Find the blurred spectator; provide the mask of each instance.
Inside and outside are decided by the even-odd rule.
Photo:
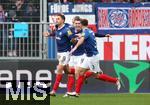
[[[9,31],[8,36],[8,56],[17,56],[16,51],[17,48],[16,43],[16,39],[14,37],[14,29],[12,25],[9,25],[9,28],[8,33]],[[19,22],[19,21],[16,17],[16,11],[14,10],[9,10],[8,15],[9,18],[8,19],[9,22]]]
[[[58,2],[60,0],[48,0],[48,2]]]
[[[19,22],[18,18],[17,20],[16,11],[14,10],[9,10],[8,15],[8,21],[11,22]]]
[[[114,2],[121,3],[126,3],[131,1],[128,0],[114,0]]]
[[[74,2],[74,0],[48,0],[48,2],[55,2],[59,3],[57,2],[65,3],[69,2],[71,2],[69,1]]]
[[[18,11],[19,10],[23,10],[24,8],[24,0],[16,0],[15,4],[16,6],[16,10]]]
[[[4,24],[0,24],[0,49],[2,49],[1,51],[5,51],[4,50],[2,50],[7,48],[7,43],[8,45],[7,40],[7,36],[6,32],[7,34],[6,29],[6,25]],[[0,22],[6,22],[7,15],[7,11],[6,13],[3,7],[4,6],[0,4]],[[0,52],[0,53],[1,53],[2,52]],[[7,52],[5,52],[5,53],[6,53]]]
[[[88,0],[75,0],[75,2],[79,3],[88,2]]]
[[[15,6],[16,14],[16,15],[19,20],[20,21],[24,21],[25,19],[25,13],[27,6],[26,8],[25,0],[16,0],[15,4],[16,8]]]
[[[63,3],[65,3],[69,2],[69,0],[63,0]]]
[[[131,0],[132,3],[137,3],[144,2],[146,0]]]
[[[150,0],[143,0],[146,2],[150,2]]]
[[[26,18],[25,16],[26,20],[25,18],[26,22],[38,22],[39,21],[39,17],[37,11],[37,9],[31,4],[30,3],[27,7],[27,9],[25,13]]]
[[[3,7],[4,6],[0,4],[0,22],[5,22],[6,20],[7,12],[6,14]]]
[[[114,0],[101,0],[101,2],[106,3],[110,3]]]
[[[67,3],[67,2],[74,2],[74,0],[60,0],[62,3]],[[59,1],[59,0],[58,0]]]

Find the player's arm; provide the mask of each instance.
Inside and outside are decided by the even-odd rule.
[[[85,39],[84,37],[80,37],[80,38],[75,46],[77,49],[82,43],[83,45],[83,43]]]
[[[111,35],[109,34],[103,35],[105,34],[95,33],[95,36],[98,37],[111,37]]]
[[[52,28],[47,30],[46,32],[43,32],[43,35],[44,37],[55,36],[55,32],[58,28],[58,26],[56,24],[55,27]]]
[[[70,42],[74,44],[76,44],[78,42],[78,38],[79,39],[84,36],[81,34],[76,34],[72,35],[75,36],[71,38]]]
[[[43,36],[46,37],[50,36],[50,32],[46,31],[48,32],[43,32]]]
[[[73,38],[69,41],[73,44],[76,44],[78,40],[76,39],[78,38]]]
[[[85,38],[84,37],[80,37],[80,38],[77,43],[74,47],[70,52],[71,55],[80,45],[84,43]]]
[[[49,29],[47,32],[43,32],[43,35],[44,37],[55,36],[55,31],[52,31],[52,33]]]

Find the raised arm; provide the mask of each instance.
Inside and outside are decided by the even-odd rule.
[[[80,45],[84,43],[85,38],[84,37],[80,37],[80,38],[77,43],[74,47],[70,52],[71,55]]]
[[[98,37],[111,37],[111,35],[109,34],[104,35],[104,34],[95,33],[95,36]]]

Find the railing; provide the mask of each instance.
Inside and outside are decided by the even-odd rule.
[[[42,33],[47,29],[45,28],[49,26],[48,23],[41,23],[37,22],[23,23],[24,22],[19,23],[7,22],[2,22],[4,23],[0,23],[0,59],[43,59],[47,58],[47,39],[43,37]],[[54,44],[50,45],[53,46],[53,45]]]

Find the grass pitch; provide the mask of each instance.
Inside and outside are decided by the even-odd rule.
[[[63,96],[64,95],[60,94],[55,97],[50,97],[50,105],[150,105],[150,94],[83,94],[79,96],[81,97],[77,98],[69,97],[63,98]]]

